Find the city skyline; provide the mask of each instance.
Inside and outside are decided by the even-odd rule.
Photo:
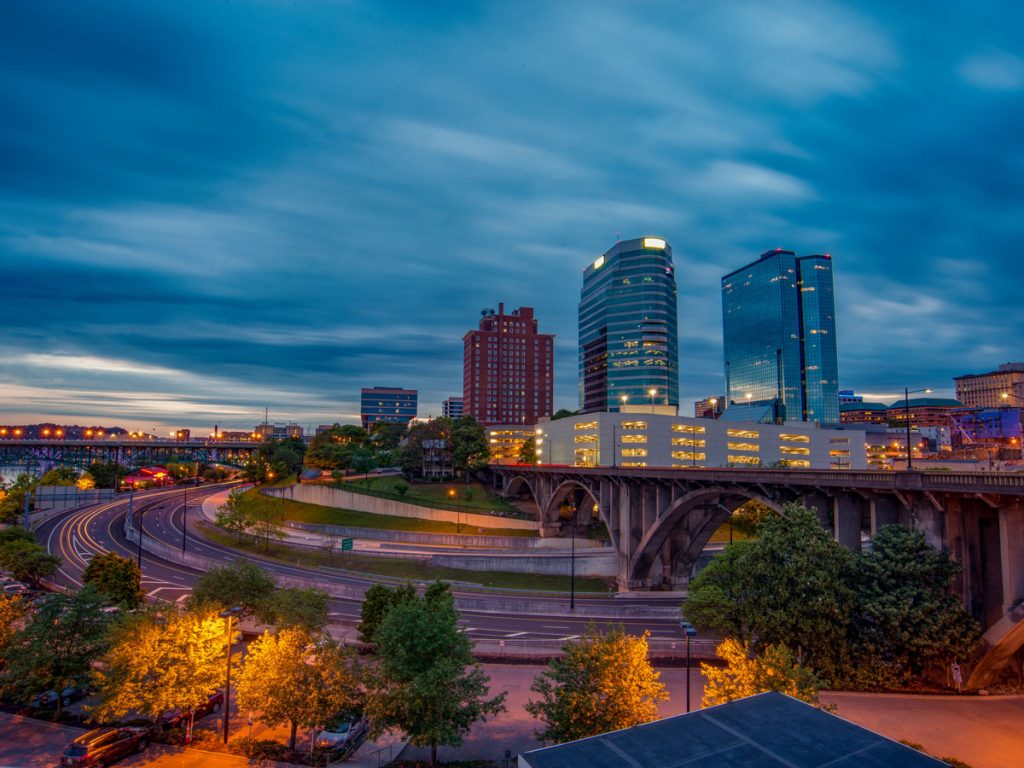
[[[1021,202],[1019,118],[1024,71],[1013,37],[1024,10],[992,3],[920,17],[913,10],[837,2],[623,7],[611,4],[459,8],[189,4],[154,6],[36,2],[5,8],[0,33],[0,92],[8,119],[0,128],[0,266],[5,324],[0,340],[0,422],[118,423],[126,427],[253,427],[268,406],[277,420],[313,424],[358,420],[360,388],[386,382],[420,390],[421,415],[440,415],[442,400],[459,392],[465,319],[499,298],[510,306],[532,306],[555,339],[555,408],[577,408],[576,304],[582,271],[614,241],[655,233],[673,244],[679,299],[680,408],[723,389],[719,277],[775,247],[835,257],[840,386],[889,403],[907,386],[953,395],[952,376],[988,371],[1021,357],[1017,290],[1024,268],[1016,253]],[[639,41],[605,53],[612,40]]]

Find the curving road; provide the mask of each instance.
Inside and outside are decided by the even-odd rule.
[[[184,510],[185,490],[177,488],[138,493],[132,502],[126,497],[109,503],[70,512],[47,521],[36,530],[37,536],[51,552],[64,560],[54,580],[70,586],[80,586],[82,573],[92,555],[110,551],[128,557],[137,558],[137,547],[125,539],[123,532],[124,518],[131,504],[137,525],[141,517],[145,536],[175,547],[185,546],[186,551],[227,563],[240,557],[237,551],[206,540],[192,530],[192,521],[199,518],[202,500],[230,486],[222,485],[187,488],[188,510]],[[553,608],[551,615],[527,614],[515,611],[504,613],[461,611],[461,626],[476,640],[506,640],[517,644],[527,641],[559,641],[582,635],[592,618],[564,615],[567,598],[531,598],[531,602],[549,602]],[[170,601],[185,600],[200,572],[188,566],[168,561],[142,551],[142,586],[149,598]],[[248,554],[248,558],[274,574],[295,576],[365,588],[374,581],[341,573],[296,567]],[[631,633],[650,632],[652,641],[682,639],[678,619],[653,618],[613,620]],[[350,624],[359,618],[360,601],[332,598],[329,604],[329,620],[332,625]],[[622,605],[622,599],[577,597],[577,605],[597,606]],[[676,599],[632,598],[630,604],[663,607],[677,605]],[[480,597],[480,593],[460,593],[466,597]],[[184,537],[182,527],[187,524],[187,532]]]

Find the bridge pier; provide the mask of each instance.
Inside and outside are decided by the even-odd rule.
[[[999,509],[1000,550],[1003,614],[1007,614],[1018,603],[1024,600],[1024,504],[1016,499],[1012,504],[1005,505]]]
[[[885,525],[895,524],[899,522],[901,507],[899,500],[889,494],[873,496],[869,502],[870,532],[873,537]]]
[[[867,504],[865,499],[846,493],[833,498],[833,528],[836,541],[845,548],[854,553],[861,552],[861,525],[864,511]]]

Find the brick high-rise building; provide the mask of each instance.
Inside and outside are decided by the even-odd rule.
[[[956,392],[956,398],[968,407],[993,408],[1010,405],[1020,405],[1020,398],[1024,397],[1024,362],[1011,362],[1000,365],[997,370],[980,374],[971,374],[954,377]]]
[[[478,330],[468,332],[464,337],[464,415],[472,416],[483,425],[504,424],[535,424],[540,418],[551,416],[553,399],[553,334],[538,334],[538,324],[532,308],[522,307],[506,315],[502,303],[496,313],[491,308],[483,311]]]

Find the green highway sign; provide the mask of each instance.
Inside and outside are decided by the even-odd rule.
[[[342,551],[349,551],[353,550],[354,544],[354,538],[343,538],[340,543],[340,547]]]

